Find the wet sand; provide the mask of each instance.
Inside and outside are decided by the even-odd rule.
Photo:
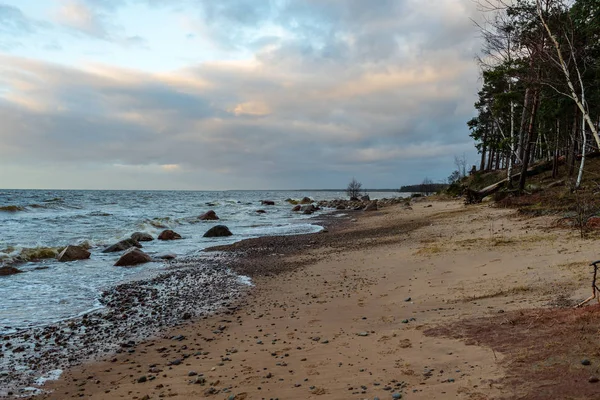
[[[190,320],[158,337],[135,342],[127,351],[66,371],[58,381],[50,382],[44,388],[50,392],[37,398],[60,399],[79,397],[102,399],[214,398],[219,399],[370,399],[377,398],[438,399],[488,399],[515,394],[515,387],[507,387],[505,355],[489,347],[435,333],[435,329],[475,318],[496,317],[501,314],[587,297],[589,289],[586,261],[594,257],[594,249],[571,232],[553,229],[551,218],[525,219],[517,216],[514,210],[496,209],[483,205],[466,208],[459,201],[422,201],[409,208],[395,205],[373,213],[354,212],[332,224],[324,234],[256,239],[213,250],[227,252],[236,271],[251,276],[255,286],[238,302],[210,316]]]

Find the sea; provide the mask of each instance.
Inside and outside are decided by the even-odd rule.
[[[101,308],[99,299],[102,292],[121,283],[148,278],[165,271],[165,262],[152,262],[132,268],[114,267],[120,253],[101,253],[104,248],[126,238],[135,232],[146,232],[156,238],[161,231],[171,228],[182,236],[183,240],[142,242],[143,251],[154,257],[166,254],[173,254],[180,258],[199,255],[205,248],[257,237],[314,233],[322,230],[311,215],[291,212],[292,205],[285,200],[308,197],[316,201],[346,198],[345,192],[317,191],[170,191],[33,190],[0,190],[0,265],[14,265],[26,273],[0,277],[0,335],[7,334],[64,320]],[[52,257],[57,248],[75,244],[89,245],[92,254],[91,259],[62,263]],[[211,227],[220,224],[228,226],[234,235],[226,238],[203,238],[204,233]],[[219,217],[220,221],[199,221],[198,216],[213,209]],[[394,197],[394,193],[370,193],[372,198]],[[262,205],[261,200],[274,200],[275,206]],[[260,209],[266,210],[265,214],[256,213]],[[327,213],[333,210],[324,210],[319,213]]]

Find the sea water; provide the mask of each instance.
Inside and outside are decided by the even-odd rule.
[[[101,253],[105,247],[127,238],[134,232],[146,232],[156,238],[163,229],[172,229],[182,236],[183,240],[142,242],[143,251],[151,255],[174,254],[178,257],[193,256],[210,246],[228,244],[244,239],[265,236],[316,233],[322,228],[312,222],[309,215],[291,212],[292,205],[284,201],[289,198],[300,199],[306,196],[316,200],[325,200],[346,197],[343,192],[227,191],[91,191],[69,190],[0,190],[0,265],[12,263],[14,259],[46,247],[53,248],[85,243],[91,246],[91,259],[61,263],[52,258],[29,261],[16,266],[26,273],[0,277],[0,335],[73,317],[100,307],[99,298],[102,291],[123,282],[150,277],[165,270],[164,263],[153,262],[133,268],[113,267],[121,253]],[[234,235],[227,238],[203,238],[204,233],[210,228],[219,224],[227,225]],[[220,221],[200,221],[197,217],[209,210],[215,210]],[[275,206],[262,205],[261,200],[275,200]],[[256,213],[260,209],[266,210],[265,214]]]

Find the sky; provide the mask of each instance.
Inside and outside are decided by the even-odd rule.
[[[94,189],[173,189],[198,190],[344,188],[354,176],[367,188],[393,188],[422,182],[425,177],[441,183],[455,170],[454,157],[465,155],[469,164],[477,164],[477,154],[465,123],[474,115],[473,105],[480,82],[475,57],[482,43],[473,21],[481,18],[473,0],[0,0],[0,188]]]

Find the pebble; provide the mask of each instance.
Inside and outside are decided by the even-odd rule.
[[[413,300],[411,299],[413,298],[409,297],[404,300],[405,302],[409,302]]]
[[[599,382],[600,379],[598,377],[594,376],[593,376],[591,377],[590,377],[588,381],[591,383],[595,383]]]
[[[591,365],[591,361],[587,359],[583,359],[581,362],[582,365],[587,366]]]
[[[369,333],[367,332],[361,332],[356,335],[363,337],[369,336]]]
[[[392,396],[393,399],[400,399],[402,398],[402,394],[398,393],[393,393]]]
[[[139,383],[143,383],[147,381],[147,377],[146,376],[142,376],[138,378],[137,382]]]

